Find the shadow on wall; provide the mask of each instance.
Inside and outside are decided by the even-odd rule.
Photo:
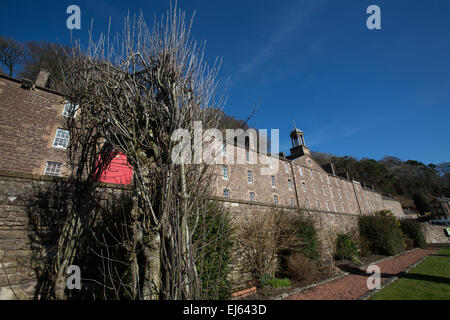
[[[37,276],[37,282],[34,299],[54,299],[53,288],[55,273],[53,267],[58,250],[58,240],[63,233],[67,234],[67,241],[78,239],[75,235],[68,234],[66,226],[80,223],[83,227],[77,242],[75,258],[72,264],[80,266],[82,285],[81,290],[66,290],[67,297],[74,299],[107,299],[126,296],[126,287],[121,283],[116,283],[117,278],[120,282],[125,281],[126,275],[129,268],[128,259],[129,252],[126,247],[128,240],[127,220],[130,216],[131,208],[131,198],[129,190],[125,190],[103,187],[94,187],[64,180],[60,180],[52,183],[35,186],[27,205],[27,212],[29,220],[29,228],[28,235],[33,253],[31,264]],[[64,250],[67,246],[60,246],[60,250]]]

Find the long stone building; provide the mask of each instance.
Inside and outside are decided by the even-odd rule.
[[[315,161],[305,143],[305,137],[301,130],[294,128],[290,135],[292,147],[288,156],[282,154],[275,156],[260,154],[256,148],[249,145],[243,146],[236,143],[228,143],[222,150],[221,156],[225,158],[229,151],[245,153],[245,161],[242,163],[218,165],[218,173],[215,187],[217,196],[242,201],[315,209],[322,211],[355,214],[368,214],[385,209],[391,210],[398,217],[404,216],[400,203],[389,197],[384,196],[370,188],[364,186],[359,182],[336,174],[331,163],[326,170]],[[68,172],[65,164],[67,160],[66,148],[71,135],[64,127],[64,118],[70,115],[70,110],[73,106],[58,92],[46,88],[48,73],[41,70],[35,82],[16,79],[0,74],[0,170],[44,175],[63,176]],[[273,171],[271,174],[261,174],[261,169],[266,166]]]

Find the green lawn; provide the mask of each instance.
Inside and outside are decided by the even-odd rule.
[[[429,256],[406,275],[384,289],[378,292],[371,297],[372,300],[450,300],[450,248],[444,248],[434,254],[443,256]]]

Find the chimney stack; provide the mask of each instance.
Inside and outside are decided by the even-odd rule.
[[[35,86],[42,87],[46,87],[49,77],[50,73],[46,70],[45,69],[41,69],[38,74],[36,78],[35,85]]]

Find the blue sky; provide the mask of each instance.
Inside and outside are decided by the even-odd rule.
[[[207,41],[206,50],[208,60],[212,62],[218,56],[223,58],[221,77],[224,81],[229,77],[226,113],[245,119],[255,103],[260,105],[258,112],[250,121],[250,125],[263,129],[280,128],[280,148],[288,153],[290,146],[289,133],[292,128],[291,118],[295,117],[296,125],[305,132],[306,143],[313,150],[341,155],[379,159],[386,155],[396,156],[404,160],[413,159],[428,163],[450,162],[450,2],[446,0],[387,1],[341,0],[226,1],[206,0],[182,0],[177,3],[189,16],[195,11],[193,39]],[[128,11],[137,12],[142,9],[149,22],[166,11],[170,1],[147,0],[143,1],[46,1],[4,0],[0,13],[0,34],[21,41],[42,40],[67,44],[70,40],[70,33],[65,24],[67,18],[66,9],[71,4],[80,5],[82,15],[82,31],[74,31],[74,37],[85,39],[93,18],[95,32],[105,31],[111,15],[114,30],[120,30],[123,19]],[[381,8],[381,30],[367,30],[366,25],[366,8],[374,3]]]

